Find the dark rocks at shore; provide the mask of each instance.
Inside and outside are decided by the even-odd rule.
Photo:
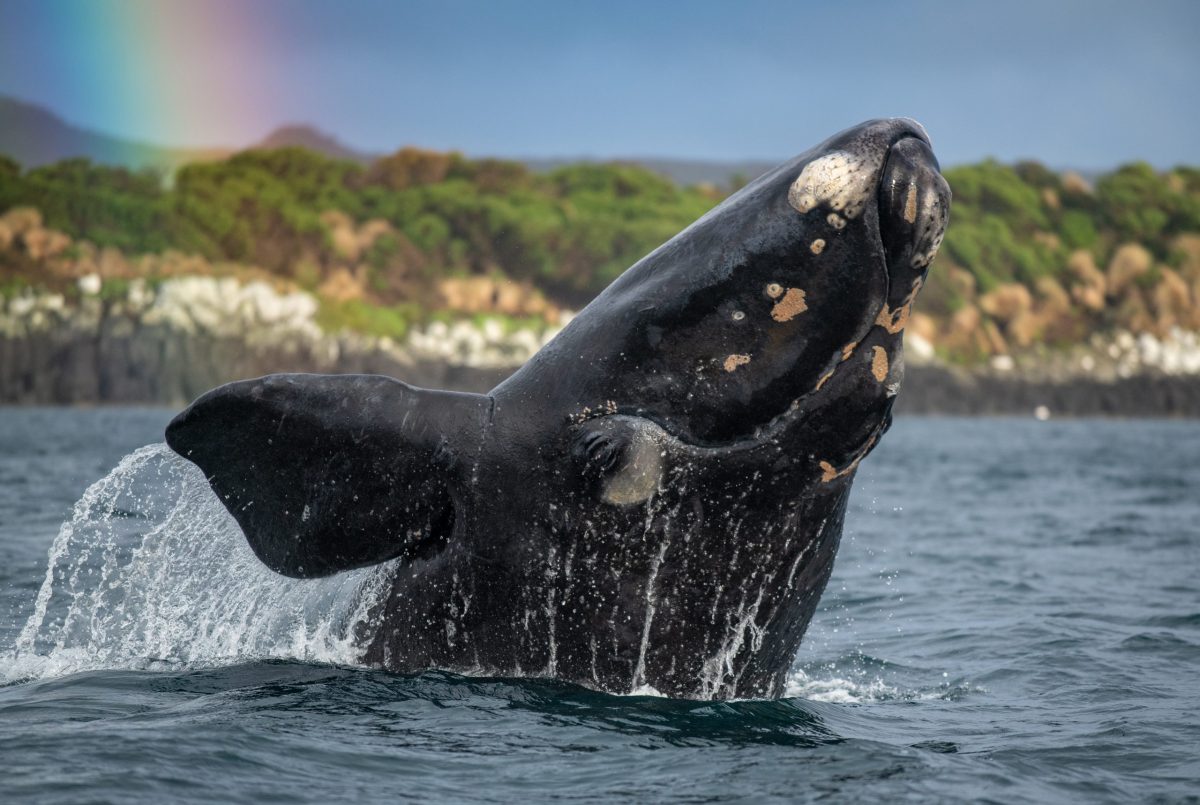
[[[277,293],[264,284],[202,278],[184,278],[167,282],[154,291],[134,282],[118,301],[103,301],[92,293],[73,306],[57,295],[21,296],[0,306],[0,404],[52,405],[73,404],[158,404],[182,406],[209,389],[230,381],[277,372],[374,373],[392,376],[417,386],[479,392],[492,389],[554,334],[504,333],[499,326],[462,324],[414,333],[402,344],[386,337],[325,333],[314,321],[317,302],[305,293]],[[896,408],[898,414],[1016,415],[1200,417],[1200,373],[1165,370],[1119,350],[1111,365],[1103,366],[1089,355],[1058,360],[1051,354],[1036,362],[969,370],[911,361]],[[1145,345],[1148,359],[1165,350],[1157,342]],[[1095,372],[1080,371],[1089,361]]]
[[[335,355],[321,354],[309,344],[251,346],[234,339],[181,337],[169,327],[147,327],[127,336],[103,331],[86,335],[77,331],[44,332],[17,339],[0,338],[0,404],[47,405],[80,404],[156,404],[183,405],[209,389],[230,381],[277,372],[362,373],[390,375],[420,386],[486,392],[511,372],[505,369],[481,368],[424,360],[401,361],[387,351],[342,349]]]
[[[136,332],[116,332],[104,327],[86,334],[76,330],[50,330],[15,339],[0,337],[0,404],[155,404],[182,405],[207,390],[228,381],[276,372],[378,373],[393,376],[418,386],[481,392],[489,390],[510,373],[511,369],[469,367],[441,361],[405,360],[382,350],[318,349],[315,343],[249,345],[240,340],[183,335],[166,326],[138,328]],[[1042,406],[1053,416],[1200,417],[1200,377],[1147,374],[1109,382],[1077,377],[1057,382],[931,366],[910,366],[896,408],[898,414],[1002,415],[1031,415]]]
[[[1081,417],[1200,417],[1200,376],[1155,374],[1149,373],[1108,381],[1078,376],[1056,381],[1028,378],[1013,374],[1001,375],[935,366],[909,366],[896,407],[897,414],[997,415],[1032,415],[1040,408],[1044,408],[1043,415]]]

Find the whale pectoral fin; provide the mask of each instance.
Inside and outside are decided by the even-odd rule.
[[[255,554],[274,571],[297,578],[319,577],[400,557],[416,558],[438,548],[449,539],[455,519],[454,488],[457,467],[471,460],[487,421],[491,399],[481,395],[422,390],[382,376],[273,375],[229,384],[204,394],[168,425],[166,439],[171,448],[201,468],[218,497],[238,522]]]

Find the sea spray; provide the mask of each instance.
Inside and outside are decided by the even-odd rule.
[[[268,658],[354,664],[360,655],[353,636],[393,572],[391,563],[317,580],[294,580],[272,573],[253,555],[236,524],[212,492],[200,470],[159,443],[130,453],[105,477],[86,490],[51,545],[47,570],[32,612],[9,653],[0,656],[0,680],[37,679],[96,669],[197,668]]]

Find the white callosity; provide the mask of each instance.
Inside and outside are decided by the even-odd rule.
[[[873,195],[876,176],[881,164],[880,158],[865,158],[845,152],[837,151],[815,159],[806,165],[789,189],[788,198],[790,205],[802,214],[823,206],[847,219],[856,219]]]

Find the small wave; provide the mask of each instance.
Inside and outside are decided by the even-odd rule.
[[[384,588],[392,568],[388,564],[320,580],[292,580],[270,572],[255,558],[234,521],[215,497],[199,470],[159,443],[136,450],[83,494],[51,546],[47,571],[31,614],[10,651],[0,654],[0,682],[42,679],[91,670],[182,670],[274,658],[349,665],[358,662],[354,633]]]
[[[877,679],[867,681],[855,680],[843,677],[815,678],[810,676],[802,670],[796,670],[789,675],[785,688],[785,696],[789,698],[800,698],[812,701],[845,704],[858,704],[868,702],[886,701],[902,698],[900,690]]]
[[[1200,654],[1200,647],[1177,635],[1167,632],[1158,632],[1154,633],[1140,633],[1124,638],[1116,647],[1118,651],[1165,655],[1169,657],[1174,656],[1185,661],[1194,661]]]
[[[785,697],[818,702],[841,704],[861,704],[900,701],[958,700],[973,689],[964,684],[951,684],[944,682],[932,688],[913,689],[892,683],[877,675],[869,675],[861,669],[846,671],[830,664],[817,670],[798,668],[791,672],[785,684]]]

